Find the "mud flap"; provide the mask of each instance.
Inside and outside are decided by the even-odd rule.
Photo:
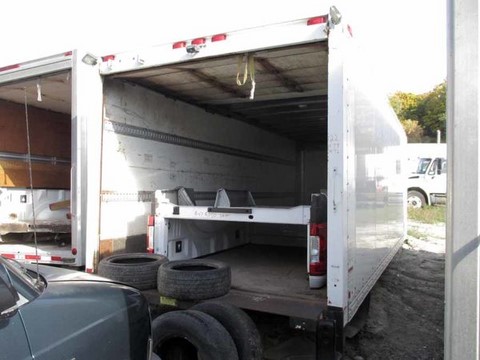
[[[316,334],[316,360],[336,360],[343,352],[344,343],[343,330],[343,309],[329,308],[326,313],[320,316],[317,321]]]

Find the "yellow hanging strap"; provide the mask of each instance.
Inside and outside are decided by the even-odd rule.
[[[246,83],[248,76],[248,63],[246,60],[245,64],[245,67],[243,73],[243,81],[241,80],[240,79],[242,69],[242,65],[244,57],[249,56],[247,55],[243,56],[238,56],[237,69],[237,73],[236,82],[238,86],[242,86]]]
[[[255,61],[253,55],[246,54],[246,55],[238,57],[236,82],[238,86],[244,86],[247,81],[249,75],[250,75],[251,87],[250,95],[250,99],[253,100],[254,96],[256,83],[255,82]],[[241,79],[242,74],[242,66],[244,62],[243,75],[243,79]]]
[[[254,98],[255,88],[256,84],[255,79],[255,67],[254,56],[252,55],[250,55],[248,61],[250,73],[251,85],[252,85],[250,93],[250,100],[253,100]]]

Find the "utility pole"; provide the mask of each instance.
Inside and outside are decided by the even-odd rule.
[[[479,318],[480,304],[480,149],[479,74],[478,70],[479,52],[479,24],[478,0],[447,0],[448,32],[447,122],[448,181],[447,204],[446,288],[445,329],[445,360],[480,360],[480,322]]]

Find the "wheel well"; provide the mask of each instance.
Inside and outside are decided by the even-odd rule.
[[[416,187],[412,187],[407,189],[409,190],[407,191],[416,191],[422,194],[424,197],[427,203],[427,205],[431,205],[430,197],[427,194],[423,189]]]

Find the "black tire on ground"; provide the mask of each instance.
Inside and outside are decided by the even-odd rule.
[[[237,348],[238,356],[240,360],[263,360],[263,352],[260,334],[251,318],[242,310],[230,304],[215,302],[206,302],[195,305],[190,310],[197,310],[205,313],[213,317],[221,323],[231,336]]]
[[[158,270],[158,290],[161,295],[181,300],[200,300],[218,297],[225,295],[230,290],[231,280],[231,273],[228,264],[218,261],[202,259],[193,259],[189,260],[171,261],[161,265]]]
[[[121,254],[108,256],[100,261],[98,269],[98,275],[135,287],[141,290],[155,289],[156,287],[158,267],[169,260],[164,256],[156,254],[138,253],[130,253],[128,254]]]
[[[427,204],[426,201],[425,197],[421,192],[414,190],[410,190],[408,191],[407,200],[408,206],[415,208],[419,208],[423,207]]]
[[[227,331],[219,322],[209,315],[199,311],[189,310],[183,311],[175,311],[166,313],[154,319],[152,323],[153,343],[154,352],[163,360],[191,359],[220,360],[238,360],[237,350],[231,337]]]

